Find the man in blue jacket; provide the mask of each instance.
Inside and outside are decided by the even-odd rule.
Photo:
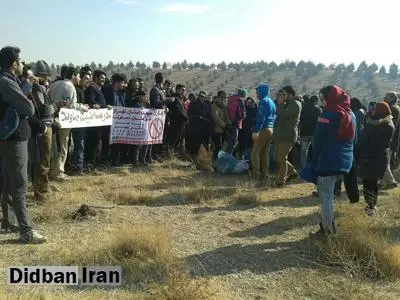
[[[269,91],[268,85],[261,85],[256,88],[257,96],[260,102],[259,103],[257,114],[255,131],[253,133],[254,144],[251,158],[252,170],[252,175],[253,179],[261,183],[265,182],[269,174],[269,163],[268,154],[269,146],[272,140],[274,123],[276,118],[276,107],[273,101],[268,97]]]

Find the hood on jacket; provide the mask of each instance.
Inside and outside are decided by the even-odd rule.
[[[264,84],[260,85],[256,88],[256,91],[260,99],[263,99],[267,97],[269,93],[269,89],[268,85]]]

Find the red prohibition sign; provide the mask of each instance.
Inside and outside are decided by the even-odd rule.
[[[163,129],[163,123],[160,118],[155,118],[157,119],[152,120],[149,125],[149,134],[152,139],[156,139],[160,137],[162,135]]]

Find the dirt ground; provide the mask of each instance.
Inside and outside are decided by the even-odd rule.
[[[91,238],[97,234],[101,236],[110,235],[110,230],[122,223],[131,224],[132,228],[145,226],[163,230],[171,241],[174,252],[185,264],[192,279],[208,278],[227,299],[400,299],[400,281],[377,281],[357,279],[335,267],[324,265],[317,247],[308,240],[308,233],[319,228],[319,200],[311,196],[315,186],[298,181],[282,189],[275,189],[270,187],[256,188],[249,180],[247,174],[221,176],[207,172],[197,171],[188,163],[169,162],[156,165],[149,169],[133,170],[129,168],[122,168],[74,178],[62,183],[53,183],[53,191],[50,198],[45,204],[37,205],[29,194],[29,210],[38,230],[50,238],[47,244],[39,245],[20,245],[15,242],[17,235],[0,235],[0,265],[4,269],[11,265],[31,265],[47,248],[58,249],[68,248],[69,243],[80,241],[91,251]],[[400,226],[400,219],[386,215],[393,206],[385,207],[385,201],[395,198],[400,201],[400,193],[394,190],[381,196],[377,218],[387,219],[395,233]],[[82,221],[68,219],[69,214],[83,203],[94,206],[97,215]],[[336,207],[355,207],[363,214],[363,199],[357,204],[351,205],[344,196],[335,200]],[[12,300],[15,290],[5,284],[5,271],[0,276],[4,294]],[[43,291],[42,287],[22,288],[17,296],[23,298],[25,294],[34,299],[32,290]],[[117,297],[107,290],[91,299],[112,299]],[[68,291],[60,297],[81,299],[82,295],[77,291]],[[46,287],[46,296],[36,296],[42,299],[50,299],[55,290]],[[128,293],[120,299],[131,299]],[[138,289],[142,292],[148,287],[144,286]]]

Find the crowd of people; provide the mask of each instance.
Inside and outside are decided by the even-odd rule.
[[[340,195],[343,178],[348,196],[358,195],[357,177],[362,180],[364,197],[367,204],[365,211],[370,216],[375,215],[379,188],[392,189],[398,185],[391,171],[399,167],[399,116],[398,95],[394,92],[388,92],[382,101],[372,102],[365,108],[357,98],[350,98],[344,90],[335,85],[322,87],[318,95],[298,95],[292,85],[283,86],[271,100],[268,85],[262,84],[256,87],[256,99],[249,96],[246,89],[240,88],[231,96],[225,91],[218,91],[215,96],[201,90],[197,95],[191,93],[187,96],[186,86],[165,79],[162,73],[155,73],[155,84],[148,93],[141,78],[127,79],[125,74],[115,73],[109,79],[103,70],[92,70],[87,65],[78,70],[71,66],[63,66],[59,76],[52,82],[49,65],[41,59],[31,66],[23,65],[19,48],[7,47],[0,50],[0,128],[1,198],[3,217],[1,228],[4,232],[19,232],[21,243],[42,243],[47,239],[33,229],[26,208],[26,194],[30,179],[35,199],[39,203],[45,202],[51,193],[49,186],[50,180],[67,180],[69,176],[81,176],[88,170],[106,166],[119,166],[130,163],[134,168],[149,166],[154,162],[176,158],[196,162],[201,147],[213,153],[213,161],[217,160],[221,150],[243,160],[249,160],[251,177],[257,188],[271,184],[277,188],[281,188],[300,176],[316,185],[315,195],[321,200],[321,217],[320,230],[312,234],[315,239],[336,231],[333,216],[333,198]],[[84,111],[113,107],[124,107],[158,109],[164,110],[166,115],[162,145],[141,145],[109,144],[110,126],[62,129],[57,114],[62,107]],[[276,174],[274,182],[270,182],[272,171]],[[10,215],[11,210],[15,214],[16,222]]]

